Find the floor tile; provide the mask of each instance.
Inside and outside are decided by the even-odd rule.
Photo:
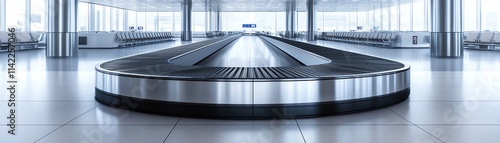
[[[377,125],[384,124],[411,124],[396,114],[389,110],[385,108],[382,109],[379,109],[372,111],[357,113],[351,114],[339,115],[323,117],[313,118],[301,119],[297,119],[299,125],[320,125],[341,124],[347,124],[345,125],[356,124],[364,125],[377,124]]]
[[[173,125],[163,125],[141,126],[116,126],[112,125],[96,126],[70,126],[68,125],[61,128],[40,140],[36,143],[162,143],[166,137],[173,127]]]
[[[305,138],[306,142],[315,143],[441,143],[439,140],[430,135],[418,128],[414,126],[410,125],[318,125],[320,126],[312,125],[301,125],[300,127]]]
[[[178,124],[181,125],[261,125],[268,126],[266,125],[273,126],[277,126],[275,125],[284,126],[288,126],[292,125],[293,126],[297,124],[295,120],[293,119],[281,119],[277,118],[261,120],[240,120],[220,119],[210,119],[192,118],[188,118],[182,117]]]
[[[0,142],[5,143],[32,143],[46,135],[58,128],[59,126],[27,126],[19,125],[15,127],[15,135],[8,134],[7,131],[9,128],[5,126],[1,126],[0,128],[3,132],[0,132]]]
[[[92,109],[96,106],[96,102],[16,102],[16,123],[19,125],[62,125],[69,122],[74,119],[88,111]],[[3,107],[0,111],[0,115],[7,115],[8,110]],[[0,102],[0,105],[7,105],[6,102]]]
[[[168,116],[143,113],[132,111],[111,107],[100,104],[95,108],[83,115],[69,123],[71,125],[175,125],[180,117],[176,117]]]
[[[500,141],[500,137],[498,133],[500,132],[500,125],[464,125],[442,126],[427,126],[423,125],[422,128],[437,137],[441,140],[447,143],[494,143]]]
[[[196,125],[177,125],[166,141],[168,143],[225,143],[304,143],[303,139],[301,135],[300,131],[296,125],[284,126],[276,126],[254,125],[250,126],[244,125],[202,125],[204,126]]]
[[[406,101],[397,105],[389,107],[388,108],[392,110],[406,119],[415,124],[446,124],[450,125],[453,124],[500,124],[500,111],[494,110],[483,105],[479,102],[410,102]]]

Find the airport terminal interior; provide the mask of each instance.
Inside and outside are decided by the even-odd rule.
[[[0,89],[0,143],[258,143],[487,143],[500,142],[500,18],[499,0],[494,0],[0,0]]]

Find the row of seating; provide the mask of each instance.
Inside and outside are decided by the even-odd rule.
[[[117,32],[117,41],[123,46],[133,45],[142,44],[152,43],[165,41],[169,41],[173,40],[174,37],[171,32]]]
[[[20,32],[16,32],[15,35],[15,41],[12,45],[16,46],[17,49],[23,48],[21,49],[33,48],[37,48],[38,42],[39,44],[39,37],[41,36],[36,33]],[[9,44],[9,40],[10,36],[9,37],[9,32],[5,31],[0,31],[0,49],[3,50],[7,49]]]
[[[469,43],[488,44],[500,44],[500,32],[465,32],[464,36],[465,36],[464,42]]]
[[[353,43],[358,44],[366,44],[384,46],[390,46],[396,39],[397,32],[387,31],[378,31],[376,32],[322,32],[318,39],[334,41],[345,42]]]
[[[236,34],[240,34],[244,32],[238,31],[207,31],[206,33],[206,37],[210,38],[224,36],[228,36]]]
[[[292,37],[299,38],[305,38],[307,34],[306,31],[296,31],[298,32],[294,32],[293,34],[294,36]],[[289,36],[287,36],[287,33],[287,31],[278,31],[278,35],[283,38],[289,38]],[[290,35],[292,34],[288,34],[289,35]]]
[[[476,31],[472,32],[465,32],[464,35],[464,44],[466,48],[471,48],[490,49],[497,49],[496,47],[500,46],[500,32],[493,32],[487,31],[483,32]]]

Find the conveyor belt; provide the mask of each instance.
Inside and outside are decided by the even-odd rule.
[[[182,46],[131,56],[110,61],[96,66],[96,100],[108,105],[117,106],[139,111],[173,115],[218,118],[268,118],[279,115],[275,112],[281,112],[279,116],[291,118],[318,116],[354,112],[384,107],[397,103],[406,99],[409,94],[409,66],[386,59],[370,56],[269,36],[263,36],[265,43],[273,45],[281,50],[281,58],[285,53],[304,64],[300,65],[247,67],[243,66],[218,66],[202,60],[217,60],[217,55],[225,51],[222,47],[234,45],[241,35],[222,38],[218,38]],[[315,56],[318,60],[310,62]],[[134,107],[129,104],[134,103]]]
[[[225,67],[282,67],[299,66],[303,66],[303,64],[288,55],[274,46],[267,42],[262,40],[257,36],[242,36],[228,45],[196,64],[198,66]]]

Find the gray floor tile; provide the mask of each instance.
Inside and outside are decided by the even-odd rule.
[[[69,123],[71,125],[175,125],[180,117],[174,117],[168,116],[158,115],[143,113],[132,111],[116,108],[110,107],[103,105],[99,105],[99,106],[76,119]]]
[[[441,140],[447,143],[495,143],[500,141],[500,137],[499,135],[500,129],[500,125],[464,125],[442,126],[426,126],[424,125],[420,127],[437,137]]]
[[[404,102],[397,105],[388,108],[407,119],[413,123],[418,124],[482,124],[500,124],[500,111],[495,110],[487,107],[483,105],[479,102]]]
[[[302,143],[304,142],[302,137],[300,131],[297,126],[282,126],[278,125],[276,126],[254,125],[251,126],[245,125],[177,125],[166,141],[168,143]]]
[[[96,102],[91,102],[17,102],[16,105],[16,123],[19,125],[62,125],[74,119],[88,111],[92,109],[96,106]],[[8,110],[0,110],[0,115],[7,115]],[[7,105],[6,102],[0,102],[1,105]]]
[[[0,142],[5,143],[32,143],[46,135],[58,128],[59,126],[42,126],[44,125],[38,126],[24,126],[20,125],[22,126],[16,126],[16,129],[15,134],[17,135],[12,135],[7,133],[7,127],[5,126],[1,126],[2,132],[0,132]]]
[[[268,126],[266,125],[274,126],[278,125],[281,126],[286,125],[284,126],[296,125],[296,124],[295,120],[291,119],[282,119],[274,118],[276,119],[258,120],[243,120],[215,119],[211,119],[191,118],[186,118],[182,117],[178,124],[181,125],[261,125]]]
[[[162,143],[166,137],[173,127],[173,125],[164,125],[142,126],[125,126],[103,125],[98,126],[65,126],[61,128],[40,140],[36,143]]]
[[[300,126],[306,142],[315,143],[441,143],[439,140],[430,135],[418,128],[414,126],[410,125],[322,125],[318,126],[314,125],[302,125]]]
[[[378,124],[376,125],[385,124],[411,124],[396,114],[389,110],[385,108],[384,109],[380,109],[372,111],[364,112],[360,113],[350,114],[331,116],[314,118],[301,119],[297,119],[299,125],[319,125],[340,124],[361,124],[359,125],[368,124]]]

